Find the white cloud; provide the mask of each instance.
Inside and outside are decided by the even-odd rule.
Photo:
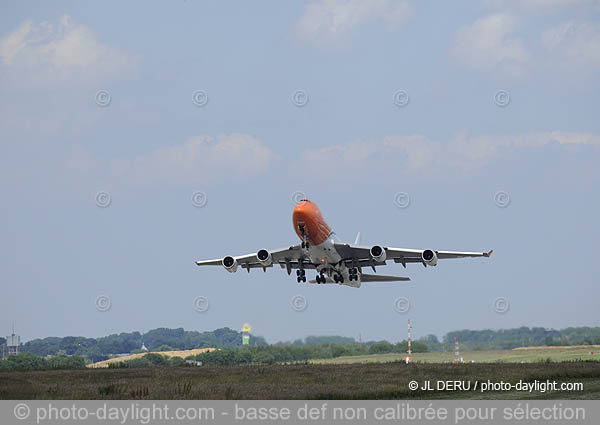
[[[134,69],[138,61],[136,57],[99,42],[92,30],[84,25],[75,23],[69,15],[64,15],[56,25],[46,21],[37,24],[30,20],[24,22],[9,34],[0,39],[0,68],[14,80],[25,85],[36,85],[52,82],[63,82],[88,81],[92,79],[126,74]]]
[[[234,133],[227,135],[223,134],[216,137],[202,136],[195,137],[180,145],[157,149],[149,154],[132,159],[117,158],[111,161],[111,170],[113,175],[131,177],[138,181],[170,181],[195,184],[249,177],[260,174],[268,169],[277,156],[259,140],[247,134]]]
[[[486,3],[490,8],[503,10],[510,9],[523,13],[530,13],[537,14],[547,12],[553,13],[564,9],[590,11],[592,12],[600,10],[600,0],[488,0]]]
[[[485,70],[500,70],[515,74],[521,73],[523,64],[528,61],[529,55],[524,47],[521,39],[514,34],[517,27],[517,19],[512,15],[505,13],[496,13],[476,20],[472,25],[462,27],[456,32],[454,42],[454,53],[457,58],[468,67]]]
[[[294,165],[294,170],[312,168],[320,173],[336,174],[348,179],[349,174],[357,175],[375,170],[391,170],[430,174],[441,169],[468,172],[481,168],[493,160],[526,148],[539,149],[554,143],[564,146],[588,145],[600,148],[600,135],[591,133],[582,133],[553,131],[554,132],[533,132],[514,135],[470,137],[463,135],[459,135],[447,141],[432,140],[422,135],[413,135],[407,136],[391,135],[379,140],[368,142],[355,142],[308,150],[303,153],[300,161]]]
[[[455,57],[465,66],[497,76],[523,77],[527,73],[530,78],[547,77],[555,78],[569,75],[571,79],[584,76],[600,67],[600,25],[593,20],[594,14],[600,13],[600,0],[487,0],[486,5],[489,14],[478,19],[472,24],[461,28],[455,33],[453,52]],[[540,26],[549,21],[548,16],[552,16],[552,22],[561,19],[562,23],[539,31]]]
[[[307,4],[301,17],[295,27],[296,32],[303,38],[319,44],[338,44],[346,40],[359,26],[372,21],[380,21],[386,23],[390,30],[395,30],[415,13],[411,2],[398,0],[373,0],[369,1],[357,0],[317,0]]]
[[[549,53],[557,55],[557,60],[567,61],[566,65],[569,67],[574,65],[585,66],[590,66],[595,68],[600,66],[600,26],[586,22],[578,23],[570,21],[544,31],[541,36],[543,45]]]

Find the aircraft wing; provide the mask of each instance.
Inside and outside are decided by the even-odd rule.
[[[262,268],[271,267],[275,264],[279,264],[283,268],[287,268],[289,275],[292,269],[302,268],[309,269],[314,269],[315,265],[311,264],[303,249],[298,244],[287,248],[283,248],[275,250],[268,250],[272,257],[272,263],[268,266],[263,266],[259,261],[257,257],[257,253],[253,253],[239,256],[232,257],[237,261],[238,265],[249,272],[253,268]],[[222,266],[223,257],[217,259],[196,261],[197,266],[208,266],[217,265]]]
[[[370,252],[371,247],[346,244],[335,244],[335,248],[345,261],[351,262],[359,266],[373,266],[386,264],[386,261],[378,262],[372,259]],[[425,264],[422,258],[423,252],[426,250],[420,249],[397,248],[389,247],[384,247],[386,254],[386,260],[393,260],[397,263],[401,263],[405,266],[408,263],[421,263]],[[493,250],[486,252],[441,251],[434,250],[438,259],[460,258],[473,257],[488,257],[492,254]]]

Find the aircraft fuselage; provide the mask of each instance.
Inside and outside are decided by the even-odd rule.
[[[326,283],[334,283],[333,279],[336,274],[341,278],[339,283],[360,288],[361,281],[361,274],[359,270],[354,270],[356,278],[350,280],[350,274],[351,270],[345,265],[342,258],[336,250],[335,245],[341,243],[340,239],[334,233],[324,219],[317,205],[308,199],[302,199],[297,205],[293,212],[292,219],[295,231],[302,242],[302,246],[307,252],[312,264],[318,264],[317,271],[328,278]]]

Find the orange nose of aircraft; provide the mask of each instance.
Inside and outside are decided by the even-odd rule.
[[[309,242],[310,245],[319,245],[324,242],[331,233],[331,230],[323,218],[319,208],[312,202],[305,198],[298,203],[293,212],[293,220],[294,230],[301,240],[305,240]]]

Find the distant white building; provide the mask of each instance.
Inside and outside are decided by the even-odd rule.
[[[10,355],[15,355],[19,354],[20,344],[20,336],[13,333],[12,335],[6,337],[7,354]]]
[[[148,349],[142,341],[142,345],[140,349],[145,352],[146,352],[150,351]]]

